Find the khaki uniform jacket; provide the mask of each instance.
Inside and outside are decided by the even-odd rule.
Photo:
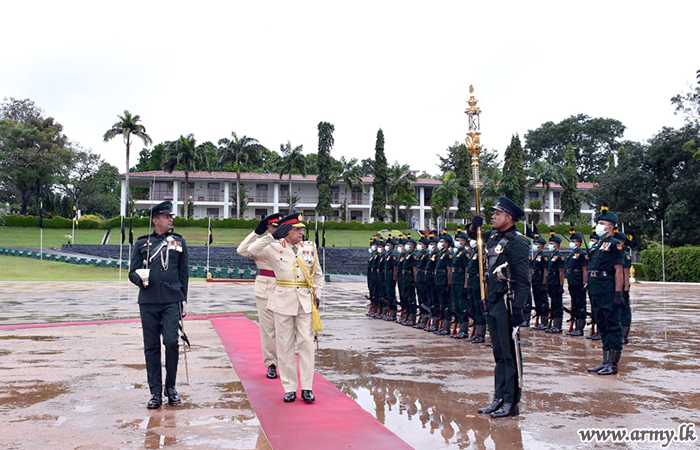
[[[308,274],[312,274],[313,288],[320,299],[324,279],[318,259],[317,250],[313,242],[305,241],[298,244],[298,252],[296,256],[291,245],[284,239],[277,240],[269,234],[257,240],[247,248],[253,258],[260,256],[266,258],[276,275],[276,285],[268,298],[267,308],[276,313],[292,316],[296,316],[300,305],[305,313],[310,314],[312,310],[312,296],[307,284],[306,277],[301,271],[306,270]],[[295,262],[296,258],[301,261],[298,266]]]
[[[261,254],[254,255],[250,252],[249,247],[263,236],[257,234],[253,231],[245,238],[237,248],[237,252],[240,256],[253,258],[258,269],[274,271],[269,261],[273,253],[272,247],[267,246]],[[258,274],[254,284],[254,296],[268,299],[276,284],[275,278]]]

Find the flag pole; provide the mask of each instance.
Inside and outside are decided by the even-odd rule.
[[[664,235],[664,221],[662,218],[661,222],[661,226],[662,254],[662,265],[663,283],[667,282],[666,281],[665,270],[665,256]]]

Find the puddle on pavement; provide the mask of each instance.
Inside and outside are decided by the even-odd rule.
[[[21,340],[44,341],[55,341],[59,339],[58,337],[54,336],[25,336],[11,335],[6,336],[0,336],[0,340]]]
[[[28,407],[54,398],[69,392],[67,384],[58,382],[54,383],[50,382],[44,382],[37,380],[29,380],[24,382],[15,382],[4,385],[0,387],[0,410],[7,410]]]
[[[123,364],[123,366],[131,369],[140,370],[146,370],[146,365],[144,364]]]

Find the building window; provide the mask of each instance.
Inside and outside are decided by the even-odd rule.
[[[267,202],[268,186],[267,184],[256,184],[256,192],[255,201],[260,202]]]
[[[207,188],[209,191],[214,190],[218,191],[220,188],[220,184],[218,183],[208,183]]]
[[[539,192],[537,191],[530,191],[529,190],[528,197],[530,200],[534,200],[539,199]]]
[[[207,208],[207,216],[208,218],[217,219],[219,218],[219,208]]]
[[[314,210],[303,210],[304,221],[305,220],[316,220],[316,211]]]
[[[351,210],[350,213],[352,222],[353,221],[355,221],[362,222],[363,218],[363,212],[361,211]]]
[[[255,210],[255,214],[256,218],[261,219],[265,218],[268,214],[267,213],[267,209],[263,208],[256,208]]]
[[[195,189],[195,183],[193,182],[189,182],[188,185],[188,189]],[[184,187],[185,183],[183,182],[180,183],[180,188],[184,190]]]

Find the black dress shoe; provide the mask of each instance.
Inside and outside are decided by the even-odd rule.
[[[278,375],[277,376],[276,366],[273,364],[268,367],[266,375],[268,379],[276,379]]]
[[[168,387],[170,388],[166,388],[165,393],[168,399],[168,404],[174,406],[179,406],[181,403],[181,398],[175,388],[176,387]]]
[[[501,399],[494,399],[490,405],[486,407],[479,408],[478,411],[481,414],[489,414],[499,409],[503,404],[503,400]]]
[[[307,402],[311,402],[315,401],[315,397],[312,391],[310,390],[302,390],[302,399]]]
[[[496,418],[518,416],[519,414],[518,403],[504,403],[498,410],[491,413],[491,417]]]
[[[296,392],[286,392],[284,396],[284,402],[288,403],[290,402],[294,402],[296,399]]]
[[[157,409],[161,407],[162,403],[162,398],[160,394],[153,394],[149,401],[148,400],[147,407],[149,409]]]

